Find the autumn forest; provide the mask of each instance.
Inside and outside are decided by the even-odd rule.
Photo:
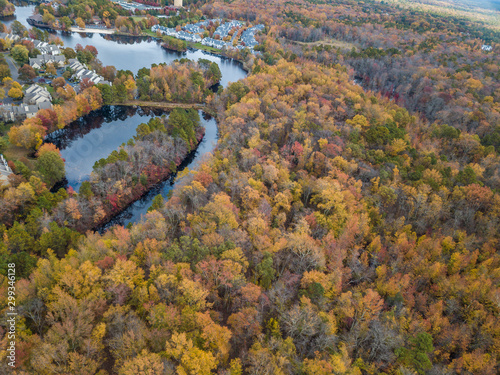
[[[54,106],[18,123],[0,123],[0,152],[5,154],[14,173],[0,187],[0,374],[177,375],[328,375],[498,374],[500,370],[500,28],[493,18],[468,17],[471,3],[463,1],[459,12],[438,2],[403,2],[338,0],[206,1],[194,1],[170,21],[179,24],[204,16],[266,25],[255,51],[222,52],[248,66],[248,77],[215,90],[222,77],[216,62],[180,59],[170,64],[147,64],[136,73],[102,65],[95,47],[63,48],[66,59],[78,58],[113,84],[106,85],[83,80],[75,91],[67,76],[51,82]],[[78,189],[53,187],[65,176],[65,160],[46,136],[62,130],[77,119],[105,106],[133,102],[176,103],[180,106],[137,126],[135,136],[95,164],[90,178]],[[95,229],[175,171],[205,136],[197,105],[217,120],[219,140],[212,154],[196,167],[178,174],[169,198],[156,197],[146,216],[133,225]],[[15,264],[16,325],[15,368],[8,365],[9,331],[9,264]],[[69,1],[68,16],[87,7],[97,14],[112,8],[108,1]],[[15,79],[3,78],[3,90],[17,89]],[[133,29],[135,20],[114,14]]]

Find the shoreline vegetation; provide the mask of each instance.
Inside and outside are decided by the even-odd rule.
[[[106,157],[95,162],[90,178],[82,182],[77,196],[72,188],[67,189],[67,196],[55,209],[50,219],[59,225],[63,225],[81,233],[91,230],[98,231],[129,206],[146,195],[155,186],[167,180],[178,172],[180,167],[193,155],[204,138],[206,130],[201,124],[197,109],[185,105],[185,108],[171,107],[168,116],[154,117],[146,123],[141,123],[136,130],[136,135]],[[52,145],[48,143],[43,145],[47,148]],[[85,215],[80,214],[85,211]]]
[[[130,207],[133,204],[149,194],[155,187],[160,185],[174,176],[183,170],[176,169],[172,171],[164,176],[159,177],[158,181],[154,182],[148,183],[148,185],[141,194],[132,198],[129,202],[125,204],[114,212],[111,212],[108,217],[105,218],[98,223],[89,229],[90,231],[102,233],[115,218]],[[183,166],[181,165],[191,158],[190,157],[196,153],[197,149],[203,140],[204,138],[204,134],[194,149],[188,153],[177,167]]]
[[[50,190],[65,174],[65,167],[59,151],[53,144],[41,142],[50,134],[64,128],[81,117],[110,104],[168,109],[173,113],[183,112],[177,115],[177,126],[172,125],[172,140],[166,139],[163,133],[159,139],[153,139],[149,136],[139,141],[144,147],[139,150],[139,154],[146,153],[139,165],[123,175],[123,165],[115,171],[110,172],[104,175],[117,177],[116,183],[91,193],[91,188],[87,187],[87,194],[78,194],[85,198],[75,200],[72,196],[74,192],[70,189],[65,193],[61,193],[57,201],[50,204],[50,209],[54,214],[54,219],[58,224],[82,232],[101,225],[109,220],[124,208],[147,192],[150,187],[167,178],[183,161],[190,152],[195,149],[203,137],[204,131],[198,129],[199,119],[196,110],[202,110],[211,115],[216,115],[203,104],[213,93],[209,88],[220,82],[221,74],[217,64],[204,59],[194,62],[187,59],[182,59],[169,65],[160,65],[141,69],[135,77],[128,72],[119,71],[111,86],[101,84],[88,87],[75,96],[68,96],[64,102],[50,110],[39,111],[35,117],[26,119],[20,126],[13,125],[8,132],[9,141],[12,146],[20,146],[32,151],[37,150],[37,158],[43,153],[47,161],[38,175]],[[38,159],[30,160],[23,158],[12,163],[13,169],[16,173],[22,173],[24,178],[34,177],[33,166],[40,164]],[[18,214],[15,208],[3,219],[8,224],[13,222]],[[96,201],[89,206],[89,197],[94,195],[102,197]],[[156,124],[155,129],[166,134],[165,125]],[[142,135],[146,136],[152,131],[147,131],[148,124],[143,124]],[[80,214],[70,214],[75,210],[79,212],[87,212],[82,220]],[[100,185],[109,184],[109,179],[104,176]],[[133,147],[135,140],[122,147]],[[127,179],[139,172],[132,182]],[[72,92],[67,84],[65,93]],[[157,143],[161,146],[158,150],[154,150]],[[127,160],[121,152],[122,162]],[[162,153],[166,153],[164,157],[158,159]],[[135,158],[128,161],[133,165]],[[107,197],[109,192],[114,192],[112,196]],[[124,176],[125,182],[118,176]],[[144,164],[146,159],[151,161]],[[125,189],[127,194],[121,193]],[[72,208],[66,207],[69,203]]]
[[[61,188],[65,189],[70,193],[61,206],[62,210],[54,215],[55,220],[58,224],[68,226],[82,233],[90,230],[99,232],[118,215],[124,211],[131,205],[150,193],[150,191],[183,170],[183,165],[189,165],[189,161],[196,153],[205,136],[206,130],[201,124],[199,116],[196,111],[200,110],[212,117],[214,113],[203,104],[195,103],[165,103],[130,100],[125,102],[110,104],[105,106],[122,106],[141,107],[147,109],[162,109],[169,112],[153,118],[147,123],[141,123],[136,130],[136,135],[113,151],[107,158],[99,160],[95,163],[91,177],[83,182],[76,197],[72,188],[67,186],[60,186],[54,193]],[[122,171],[124,167],[123,162],[133,163],[125,149],[140,144],[140,153],[148,143],[164,149],[165,153],[173,159],[169,162],[163,157],[161,166],[148,163],[128,184],[123,182],[122,178],[110,182],[108,178],[105,182],[111,186],[105,189],[96,187],[96,177],[102,175],[103,168],[111,164],[121,164],[117,168]],[[73,221],[64,216],[69,206],[74,207],[75,198],[80,206],[84,200],[92,200],[92,206],[96,208],[93,217],[99,219],[91,223],[85,223],[81,221]],[[118,183],[124,193],[120,191],[109,193]],[[122,173],[111,173],[115,176],[127,176],[134,172]],[[105,192],[105,196],[98,197],[95,191]],[[174,112],[171,122],[168,117]],[[164,140],[165,135],[172,140]],[[46,138],[59,131],[48,134]],[[50,144],[54,140],[49,140],[46,144]],[[104,106],[93,111],[100,111]]]
[[[31,26],[40,28],[54,32],[59,31],[64,33],[95,34],[142,38],[149,37],[160,43],[162,48],[173,51],[183,53],[190,49],[203,51],[209,54],[238,62],[247,73],[251,71],[254,59],[249,55],[238,53],[235,56],[234,52],[227,52],[199,43],[184,41],[176,38],[165,36],[161,36],[151,31],[149,27],[145,28],[141,27],[135,29],[135,32],[128,32],[118,29],[118,25],[112,27],[106,22],[106,28],[90,27],[86,25],[82,28],[84,24],[70,25],[68,23],[67,17],[55,17],[52,15],[55,10],[43,4],[39,4],[37,7],[39,14],[43,14],[42,21],[38,20],[32,20]],[[147,21],[149,16],[141,18]]]
[[[218,66],[208,60],[201,59],[199,63],[192,63],[182,58],[178,65],[183,67],[183,74],[174,68],[160,67],[148,69],[144,68],[135,78],[124,73],[119,73],[120,79],[111,86],[102,85],[88,86],[76,97],[67,96],[62,104],[32,119],[26,119],[20,127],[13,126],[9,132],[9,138],[14,145],[38,149],[41,140],[67,126],[70,122],[101,108],[105,105],[115,105],[156,108],[175,111],[179,110],[188,112],[195,109],[202,110],[215,117],[215,112],[207,108],[205,104],[196,101],[200,99],[204,101],[209,92],[208,88],[220,82],[221,75]],[[108,195],[108,191],[113,191],[114,185],[100,191],[101,195],[100,199],[92,204],[93,214],[87,216],[93,220],[87,222],[74,212],[89,211],[78,206],[86,204],[81,200],[96,200],[89,197],[99,196],[99,192],[92,192],[93,182],[85,181],[80,189],[80,193],[77,197],[71,188],[63,199],[54,210],[54,220],[59,224],[81,232],[102,227],[135,201],[147,194],[152,187],[168,179],[199,145],[203,138],[205,130],[199,127],[199,118],[196,133],[185,139],[187,146],[183,148],[174,137],[172,142],[167,143],[176,150],[175,160],[170,160],[166,168],[147,163],[133,182],[128,181],[128,193],[120,194],[124,187],[116,181],[120,188],[114,195]],[[153,98],[148,98],[151,93],[149,76],[150,72],[164,77],[169,76],[169,83],[163,87],[163,81],[158,83],[162,94],[155,93]],[[175,86],[182,83],[178,80],[180,75],[193,81],[191,89],[177,90]],[[44,143],[41,148],[54,155],[55,160],[60,158],[59,150],[52,145]],[[72,28],[69,32],[84,33],[93,32],[102,34],[106,30]],[[48,189],[55,184],[57,179],[65,174],[63,162],[62,169],[52,176]],[[132,147],[134,143],[131,139],[127,144],[120,147],[121,162],[127,161],[123,157],[123,152],[126,147]],[[30,139],[22,139],[22,129],[29,129]],[[24,170],[25,165],[18,161],[15,170]],[[159,38],[155,35],[145,35],[161,42],[163,38]],[[145,37],[124,33],[114,33],[118,35]],[[115,150],[110,157],[112,161],[117,154]],[[58,29],[46,25],[51,30]],[[98,52],[92,50],[94,57]],[[65,89],[73,92],[67,85]],[[105,169],[101,164],[99,171]],[[94,170],[92,179],[98,171]],[[165,98],[168,102],[162,102]],[[157,142],[150,139],[149,142]],[[29,165],[28,161],[23,159]]]
[[[99,85],[102,100],[93,100],[101,105],[92,107],[95,111],[105,105],[138,106],[171,110],[168,119],[155,118],[137,127],[137,135],[106,158],[96,162],[90,180],[82,183],[77,196],[70,193],[68,198],[62,201],[54,211],[53,220],[60,225],[64,225],[81,233],[104,226],[123,210],[146,194],[154,186],[169,178],[199,145],[205,135],[205,129],[200,126],[200,119],[196,110],[202,110],[210,114],[205,104],[199,102],[205,100],[211,86],[219,82],[221,75],[217,65],[207,60],[201,60],[195,63],[185,59],[171,65],[144,68],[136,77],[129,76],[124,86],[134,89],[117,101],[112,99],[117,97],[109,86]],[[160,95],[152,93],[150,84],[163,84],[168,81],[168,86],[157,86],[163,89],[171,88]],[[185,79],[192,80],[192,88],[180,89],[186,85]],[[160,102],[167,98],[178,101],[172,102]],[[79,212],[87,212],[83,217]]]
[[[78,26],[73,26],[66,29],[47,24],[35,25],[34,26],[53,31],[60,31],[66,33],[93,34],[98,34],[119,36],[134,37],[140,38],[145,37],[150,37],[161,43],[162,48],[182,53],[187,51],[189,49],[201,50],[211,54],[233,60],[241,63],[245,71],[249,72],[253,64],[249,64],[241,59],[235,57],[231,57],[223,53],[223,51],[210,46],[204,45],[198,42],[187,42],[176,38],[165,36],[160,36],[148,29],[141,30],[139,34],[120,31],[115,28],[96,28],[88,27],[82,28]],[[183,44],[182,48],[179,46]]]
[[[210,54],[235,61],[241,64],[243,68],[247,73],[250,71],[253,64],[234,57],[230,57],[224,54],[221,50],[208,46],[202,45],[201,43],[187,42],[185,49],[177,49],[170,46],[166,44],[164,38],[160,37],[154,33],[149,30],[143,30],[141,35],[135,35],[130,33],[118,32],[115,28],[113,33],[97,31],[100,29],[92,29],[96,31],[71,30],[64,32],[77,33],[93,33],[110,35],[117,36],[135,37],[137,38],[150,37],[157,41],[161,43],[161,47],[165,49],[177,52],[183,53],[190,49],[204,51]],[[182,42],[182,40],[173,38],[174,39]]]
[[[218,66],[202,58],[196,63],[177,53],[171,65],[152,63],[167,55],[151,42],[144,49],[123,45],[137,60],[117,54],[122,70],[100,66],[94,46],[66,48],[63,53],[77,59],[113,84],[84,88],[76,95],[64,81],[53,79],[54,111],[27,120],[21,127],[1,125],[0,151],[18,141],[37,158],[17,160],[7,187],[0,187],[0,295],[8,295],[14,282],[17,319],[14,354],[16,372],[31,374],[130,375],[141,373],[201,375],[332,375],[452,375],[491,375],[500,373],[500,122],[500,33],[452,14],[442,16],[424,11],[429,0],[414,0],[423,7],[415,10],[385,2],[330,2],[311,0],[185,2],[188,8],[170,11],[160,21],[149,15],[134,23],[130,18],[131,3],[122,9],[108,0],[70,0],[54,14],[92,22],[105,19],[122,31],[138,34],[157,21],[170,30],[203,18],[245,20],[265,25],[254,56],[227,50],[225,54],[254,61],[248,76],[218,88]],[[37,144],[48,129],[55,129],[92,108],[113,103],[133,105],[164,101],[193,107],[172,109],[168,118],[149,118],[162,111],[121,108],[92,115],[141,114],[121,128],[119,121],[91,134],[101,121],[81,121],[61,132],[61,148],[83,132],[93,146],[67,148],[68,172],[71,158],[101,150],[102,155],[85,160],[92,177],[77,189],[48,190],[65,169],[55,144]],[[98,231],[87,230],[143,193],[149,185],[186,165],[192,166],[166,181]],[[199,145],[203,130],[196,126],[199,102],[215,111],[217,122],[204,116],[205,138],[193,159],[180,161]],[[100,41],[103,57],[119,50],[111,40],[136,41],[110,37]],[[19,61],[35,49],[28,43],[15,49]],[[14,98],[20,89],[6,79],[5,92]],[[220,66],[239,74],[226,78],[241,78],[241,70],[224,61]],[[205,28],[209,38],[219,27],[216,22]],[[0,328],[2,345],[11,330]],[[230,43],[228,29],[217,34]],[[3,360],[0,374],[12,372]],[[15,280],[7,271],[15,265]],[[6,298],[0,314],[9,310]],[[122,225],[133,215],[132,225]]]
[[[203,45],[201,43],[187,42],[186,44],[186,48],[178,49],[166,44],[164,38],[158,36],[149,30],[143,30],[140,35],[135,35],[130,33],[118,32],[115,28],[113,31],[104,29],[79,29],[78,27],[74,27],[69,30],[62,30],[49,27],[44,28],[54,31],[60,31],[66,33],[71,33],[88,34],[88,33],[118,36],[141,38],[148,37],[152,38],[161,44],[161,48],[163,48],[171,51],[183,53],[190,49],[195,50],[200,50],[212,55],[231,60],[241,64],[242,68],[248,73],[250,72],[253,64],[253,59],[245,60],[238,58],[229,56],[223,53],[222,51],[212,47]],[[183,40],[172,38],[181,42]]]
[[[1,0],[0,3],[0,20],[11,17],[15,14],[15,7],[13,4],[6,0]]]

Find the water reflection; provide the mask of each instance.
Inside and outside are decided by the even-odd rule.
[[[135,223],[139,221],[142,216],[146,214],[148,209],[151,206],[153,198],[160,193],[167,200],[169,192],[177,186],[178,182],[175,181],[176,173],[166,180],[156,185],[152,188],[141,198],[130,205],[114,217],[107,223],[96,229],[102,233],[112,226],[117,225],[121,225],[125,226],[130,223]],[[217,124],[214,118],[200,110],[200,116],[202,124],[205,128],[205,136],[197,149],[190,153],[179,167],[178,171],[184,170],[185,168],[194,169],[201,163],[216,146],[218,138]]]
[[[130,70],[135,74],[140,69],[144,67],[150,67],[153,63],[157,64],[164,63],[168,64],[177,59],[184,58],[196,61],[201,58],[209,60],[218,64],[222,74],[221,83],[225,88],[231,82],[235,82],[246,77],[246,73],[243,69],[240,63],[233,60],[210,54],[200,50],[189,50],[184,53],[162,49],[160,43],[152,38],[142,37],[133,37],[109,35],[73,33],[69,35],[60,35],[66,47],[75,48],[78,43],[83,46],[92,45],[98,49],[98,58],[102,61],[103,65],[114,65],[117,69]]]
[[[88,179],[92,170],[94,163],[101,158],[106,158],[110,153],[135,135],[137,126],[141,123],[146,122],[152,117],[162,115],[165,111],[142,108],[136,108],[121,106],[106,106],[101,109],[93,112],[68,125],[66,128],[50,134],[45,140],[56,145],[61,151],[61,155],[65,160],[67,184],[77,191],[83,181]]]
[[[218,64],[222,74],[221,83],[226,88],[229,82],[235,82],[246,77],[246,73],[239,62],[199,50],[189,50],[184,53],[162,49],[160,43],[153,38],[147,37],[119,36],[106,34],[78,33],[67,33],[57,32],[58,36],[63,40],[65,47],[75,48],[78,43],[83,46],[92,45],[96,47],[98,51],[98,58],[102,61],[103,65],[112,65],[119,69],[132,71],[135,74],[140,69],[144,67],[150,67],[151,64],[168,63],[180,58],[187,58],[196,61],[201,58],[209,60]],[[16,19],[29,29],[31,26],[27,24],[26,20],[34,11],[34,5],[24,7],[16,6]],[[13,21],[13,19],[3,23],[10,26]]]

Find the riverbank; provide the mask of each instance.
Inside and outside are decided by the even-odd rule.
[[[147,213],[155,197],[160,194],[166,202],[170,198],[170,194],[178,185],[182,183],[177,177],[178,173],[182,173],[187,167],[190,170],[197,169],[200,163],[205,159],[207,155],[213,152],[218,142],[218,130],[217,123],[214,117],[203,111],[200,111],[201,120],[201,124],[205,131],[203,139],[194,150],[187,155],[181,165],[177,167],[177,171],[161,182],[153,186],[141,197],[125,208],[115,216],[108,222],[95,229],[102,233],[114,225],[126,226],[131,223],[136,223]]]
[[[58,31],[65,47],[75,48],[76,44],[90,44],[96,47],[99,52],[99,58],[103,63],[103,65],[114,65],[117,69],[130,70],[136,72],[141,68],[152,63],[168,62],[181,57],[185,57],[197,60],[203,54],[208,54],[215,57],[212,61],[217,62],[222,69],[223,64],[228,68],[230,64],[226,64],[217,60],[223,58],[229,62],[234,63],[238,63],[240,69],[247,73],[251,71],[251,64],[242,60],[227,56],[219,50],[199,44],[192,43],[188,43],[188,51],[184,55],[174,56],[178,53],[166,50],[155,45],[154,52],[152,46],[149,49],[140,43],[140,39],[149,38],[153,42],[162,42],[155,33],[148,29],[141,31],[140,35],[133,35],[129,33],[125,33],[115,30],[111,32],[104,29],[94,29],[90,28],[81,30],[74,26],[71,31],[67,32]],[[10,22],[6,22],[8,27],[16,19],[28,28],[32,27],[26,21],[28,17],[32,15],[35,9],[35,6],[17,6],[15,15]],[[235,69],[231,72],[223,73],[221,84],[226,88],[228,81],[234,82],[246,76],[246,74],[242,75]],[[128,48],[129,40],[122,44],[118,44],[111,49],[108,48],[109,39],[119,39],[121,38],[125,39],[130,38],[138,41],[137,46],[134,46],[134,53]],[[165,56],[164,50],[173,57]],[[144,61],[149,61],[146,65]]]
[[[204,139],[206,131],[206,129],[202,127],[197,138],[197,143],[193,150],[184,155],[182,159],[175,162],[175,169],[171,170],[168,168],[157,168],[153,176],[149,176],[147,183],[144,185],[140,183],[136,185],[132,188],[131,194],[125,197],[125,202],[115,207],[112,203],[111,208],[109,205],[104,209],[105,215],[101,220],[92,227],[92,230],[101,233],[106,230],[109,224],[121,213],[122,213],[142,198],[151,193],[155,187],[161,185],[166,181],[175,177],[179,171],[183,171],[197,152],[198,148]],[[107,201],[111,201],[110,196],[108,196]],[[88,230],[90,228],[86,228],[84,231]]]
[[[219,49],[201,44],[202,43],[187,42],[188,49],[195,50],[200,50],[208,53],[212,55],[229,59],[233,60],[241,64],[246,73],[249,73],[253,64],[253,58],[245,62],[245,61],[224,55]],[[163,42],[163,38],[156,36],[158,35],[150,30],[143,30],[141,35],[137,37],[150,37],[156,40],[156,41]],[[129,36],[135,36],[130,34],[122,34]],[[114,35],[119,35],[118,33]]]
[[[68,30],[71,32],[80,33],[86,33],[103,34],[120,36],[141,38],[144,37],[150,37],[160,42],[163,42],[163,38],[159,37],[153,32],[149,30],[142,30],[141,34],[137,35],[129,33],[124,32],[120,32],[116,29],[98,29],[88,28],[82,29],[78,27],[72,27]],[[215,55],[225,57],[218,49],[208,46],[203,45],[200,43],[187,42],[187,47],[193,49],[197,50],[201,50]],[[186,51],[177,51],[171,48],[170,50],[182,53]],[[52,30],[57,31],[57,29],[52,28]],[[237,59],[233,59],[237,61]]]
[[[183,126],[176,122],[170,125],[166,117],[158,117],[163,110],[148,109],[144,111],[122,106],[118,108],[107,107],[109,119],[118,119],[119,121],[96,124],[95,131],[82,133],[80,129],[86,129],[88,121],[72,123],[72,133],[66,134],[69,138],[61,140],[67,147],[61,148],[61,153],[69,164],[86,173],[87,165],[93,165],[88,177],[83,175],[83,181],[78,187],[71,185],[74,191],[79,191],[79,195],[75,197],[79,207],[88,207],[88,203],[93,202],[86,216],[76,220],[68,215],[63,205],[57,208],[53,215],[58,221],[82,233],[105,226],[109,223],[122,224],[116,216],[122,214],[127,218],[132,217],[136,220],[146,213],[155,195],[161,194],[164,187],[169,186],[178,171],[192,165],[198,157],[213,150],[217,139],[216,121],[207,121],[208,114],[194,109],[168,111],[168,118],[174,116],[177,120],[182,119]],[[88,161],[89,154],[93,154],[90,163],[75,164],[75,158],[84,158]],[[148,122],[134,116],[138,113],[142,117],[155,113],[156,117],[150,117]],[[86,119],[100,118],[100,112],[96,111]],[[116,148],[116,142],[122,145]],[[179,127],[182,126],[182,135]]]

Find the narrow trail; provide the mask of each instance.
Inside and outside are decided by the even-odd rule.
[[[144,107],[161,108],[168,108],[166,109],[175,108],[193,108],[202,110],[206,110],[206,105],[202,103],[179,103],[161,102],[147,101],[133,100],[129,100],[122,103],[114,103],[110,105],[138,106]]]

